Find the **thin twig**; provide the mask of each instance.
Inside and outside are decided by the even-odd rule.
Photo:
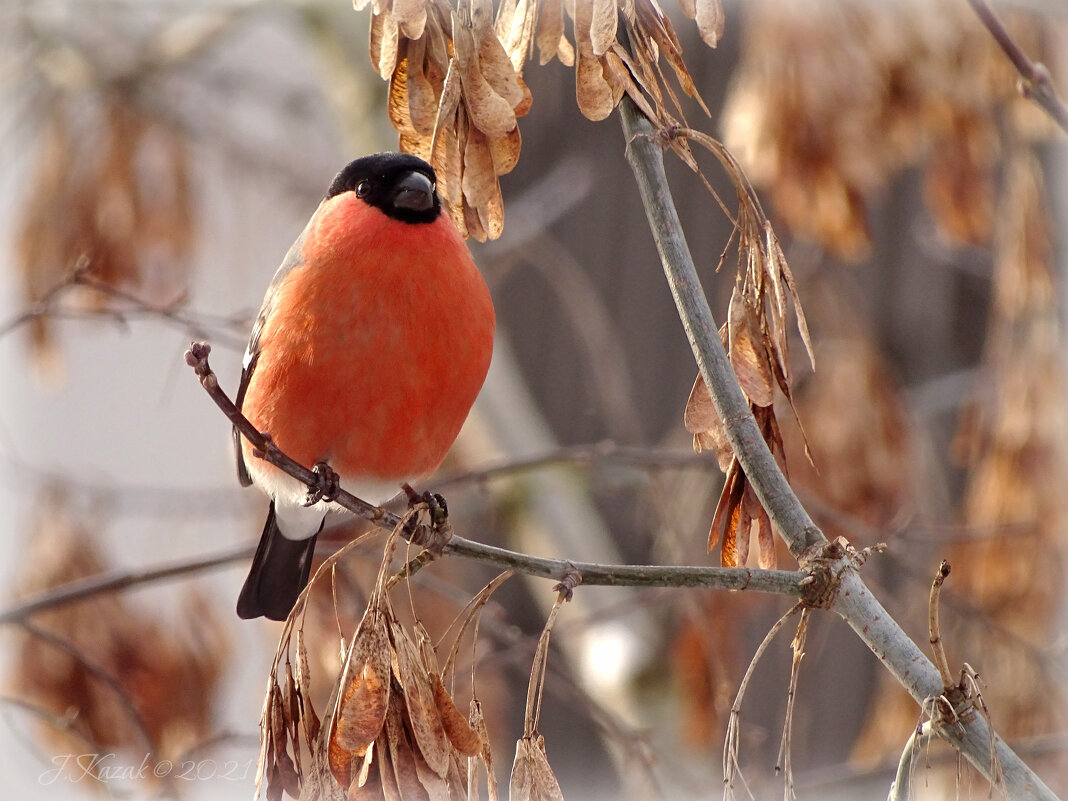
[[[782,629],[793,615],[805,608],[802,603],[798,602],[772,625],[751,660],[740,684],[729,714],[723,757],[724,799],[732,798],[735,779],[740,779],[750,796],[754,797],[741,772],[739,761],[741,704],[756,666],[763,654],[774,638]]]
[[[897,767],[896,776],[891,785],[887,801],[908,801],[913,797],[911,783],[916,758],[922,750],[928,745],[933,734],[931,723],[927,721],[915,729],[908,739]]]
[[[100,744],[92,739],[78,724],[80,720],[77,709],[69,708],[60,714],[46,707],[32,702],[23,697],[5,694],[0,694],[0,706],[7,706],[22,710],[57,732],[75,739],[90,752],[100,749]],[[33,741],[29,738],[16,735],[15,740],[43,762],[47,761],[44,756],[36,752]],[[55,767],[56,761],[50,762]]]
[[[444,547],[443,552],[519,571],[530,575],[561,580],[571,572],[578,571],[585,585],[686,587],[698,586],[740,590],[752,590],[797,596],[801,594],[806,577],[800,572],[738,568],[642,565],[611,565],[536,557],[473,541],[453,535]],[[317,475],[282,452],[242,414],[222,389],[208,362],[210,347],[202,343],[192,343],[185,360],[196,370],[202,385],[219,408],[266,460],[313,489],[318,483]],[[375,506],[342,489],[332,499],[335,503],[362,518],[386,528],[395,528],[401,521],[400,517],[384,508]]]
[[[0,339],[35,319],[81,317],[102,318],[121,324],[127,323],[130,318],[136,317],[168,323],[191,336],[206,336],[210,334],[230,348],[239,349],[244,347],[244,340],[237,337],[231,330],[246,323],[240,316],[224,317],[197,316],[183,311],[186,299],[183,294],[162,305],[152,303],[129,291],[100,280],[92,275],[93,264],[88,257],[82,256],[73,267],[28,308],[0,324]],[[59,305],[65,294],[77,288],[87,289],[115,302],[123,304],[121,308],[113,306],[98,310],[86,308],[72,309]]]
[[[515,569],[530,575],[560,580],[570,568],[579,569],[584,584],[647,587],[700,587],[790,595],[800,595],[805,576],[799,572],[737,568],[649,565],[614,565],[539,558],[454,537],[452,547],[446,546],[445,552]],[[90,599],[96,596],[248,560],[254,552],[254,545],[244,544],[213,554],[141,569],[113,571],[83,578],[46,590],[16,603],[0,612],[0,625],[20,622],[39,612]]]
[[[1061,129],[1068,133],[1068,108],[1056,92],[1049,69],[1042,64],[1031,60],[1016,43],[985,0],[967,0],[976,14],[1017,70],[1021,77],[1020,88],[1021,93],[1035,102],[1058,124]]]
[[[945,579],[950,573],[950,565],[947,560],[942,560],[932,584],[929,603],[929,637],[932,650],[934,663],[937,668],[943,684],[944,689],[948,690],[954,686],[940,632],[939,615],[940,590]]]
[[[509,459],[477,468],[443,475],[434,479],[434,487],[438,490],[452,486],[519,474],[540,468],[558,465],[578,465],[583,467],[605,463],[647,468],[653,470],[700,468],[719,470],[715,454],[709,451],[697,454],[691,449],[660,449],[619,445],[611,439],[595,442],[559,447],[534,455]]]
[[[797,797],[795,788],[792,761],[792,740],[793,722],[800,665],[803,658],[808,629],[808,623],[812,608],[807,607],[802,610],[801,615],[792,645],[792,662],[788,690],[786,711],[776,770],[784,773],[784,800],[789,801]]]

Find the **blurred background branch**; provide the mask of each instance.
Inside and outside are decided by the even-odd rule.
[[[1051,75],[1047,67],[1040,63],[1033,62],[1017,44],[985,0],[967,0],[980,20],[1020,74],[1021,80],[1020,91],[1027,97],[1033,100],[1045,110],[1064,132],[1068,134],[1068,109],[1054,87]]]
[[[1068,788],[1065,752],[1064,526],[1063,135],[1017,88],[1019,75],[966,4],[748,1],[739,7],[697,0],[604,27],[606,3],[574,23],[564,4],[541,2],[519,81],[506,87],[515,131],[473,133],[468,229],[501,237],[472,247],[495,296],[503,340],[482,400],[433,489],[446,489],[457,530],[504,549],[602,564],[762,564],[759,508],[715,445],[693,455],[681,423],[696,370],[664,280],[614,125],[594,125],[625,93],[688,129],[719,131],[780,241],[805,311],[819,370],[809,372],[789,295],[768,363],[789,374],[789,401],[771,373],[772,404],[759,412],[797,496],[826,535],[890,549],[866,566],[864,580],[917,643],[925,634],[930,570],[944,557],[955,565],[940,616],[949,657],[976,665],[995,727],[1062,796]],[[53,590],[241,553],[259,530],[257,501],[235,488],[224,419],[208,413],[176,357],[194,336],[214,341],[219,375],[236,379],[247,314],[336,168],[353,156],[412,140],[390,123],[425,127],[420,95],[398,114],[411,40],[398,29],[396,58],[367,59],[373,8],[334,2],[8,3],[0,12],[0,139],[9,158],[0,182],[0,244],[9,255],[0,282],[0,320],[18,325],[1,339],[0,442],[0,506],[12,610]],[[763,633],[785,610],[779,597],[694,590],[588,588],[559,613],[541,727],[566,797],[694,797],[719,781],[719,753],[735,687]],[[125,687],[165,758],[194,756],[203,778],[173,785],[178,793],[245,798],[255,769],[255,719],[274,629],[236,625],[231,612],[241,568],[217,566],[32,613]],[[917,719],[916,703],[833,615],[811,620],[792,727],[794,780],[800,797],[883,799]],[[57,755],[100,751],[137,766],[141,745],[114,703],[75,661],[8,625],[3,664],[22,703],[4,705],[0,768],[20,797],[71,797],[87,785],[38,781]],[[705,176],[730,212],[725,216],[694,172],[672,159],[665,165],[696,268],[736,368],[761,349],[739,311],[758,307],[758,275],[736,251],[734,187],[718,168]],[[486,612],[476,662],[489,731],[508,749],[520,710],[509,689],[525,682],[549,594],[538,580],[509,582]],[[752,677],[740,756],[755,796],[782,793],[774,766],[790,666],[789,643],[774,642]],[[1064,86],[1065,16],[1056,4],[1027,2],[996,6],[1013,42]],[[443,559],[418,574],[413,605],[436,637],[487,577],[477,564]],[[953,798],[958,786],[951,749],[932,744],[910,786],[916,798]],[[342,608],[362,609],[374,556],[361,552],[336,578]],[[661,58],[628,63],[616,44],[621,31]],[[526,27],[489,24],[513,60]],[[336,648],[308,654],[316,677],[336,674]],[[105,786],[115,795],[151,796],[159,786],[134,780]],[[748,526],[714,526],[721,544],[705,550],[725,488],[723,520],[750,515]],[[766,402],[769,374],[746,372],[743,388]],[[331,612],[310,623],[329,640],[339,627]],[[85,258],[95,287],[67,285]],[[770,328],[780,302],[765,270]],[[424,49],[424,78],[438,80]],[[471,131],[457,110],[452,131]],[[497,161],[489,184],[485,147]]]

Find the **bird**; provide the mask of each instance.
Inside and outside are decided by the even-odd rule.
[[[434,168],[413,154],[380,153],[355,159],[337,174],[306,226],[287,253],[268,287],[244,356],[236,404],[245,417],[283,452],[306,466],[326,466],[346,490],[373,504],[391,497],[403,483],[425,480],[445,458],[484,383],[491,359],[496,320],[489,290],[464,240],[441,203]],[[271,499],[268,514],[252,564],[237,601],[238,617],[285,620],[308,582],[316,541],[324,526],[329,502],[309,495],[308,487],[257,455],[235,427],[238,478],[243,486],[255,485]]]

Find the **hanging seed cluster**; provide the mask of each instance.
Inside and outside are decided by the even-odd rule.
[[[396,531],[387,541],[375,586],[364,613],[346,648],[342,642],[342,665],[333,683],[325,717],[320,719],[311,702],[311,679],[302,621],[303,599],[286,624],[268,686],[261,723],[262,745],[258,782],[266,781],[268,799],[281,799],[283,792],[294,798],[419,800],[468,798],[472,759],[485,765],[491,797],[496,797],[489,743],[479,701],[474,696],[467,715],[459,710],[444,678],[465,628],[503,578],[490,583],[472,602],[443,670],[439,670],[430,637],[418,621],[407,627],[398,620],[389,599],[389,568],[397,535]],[[351,549],[354,541],[330,558],[312,579],[308,589]],[[295,639],[296,669],[292,667],[288,656]]]
[[[784,473],[786,469],[785,451],[774,405],[776,387],[794,409],[788,340],[788,312],[791,307],[811,365],[815,360],[807,325],[793,277],[780,243],[737,161],[720,143],[698,132],[687,132],[687,136],[716,156],[736,187],[738,209],[736,220],[736,282],[728,310],[727,321],[720,329],[720,338],[761,434]],[[708,537],[709,551],[721,543],[721,564],[732,567],[745,566],[749,556],[751,537],[757,540],[759,566],[772,569],[777,563],[774,532],[769,518],[739,463],[704,381],[698,375],[684,413],[684,426],[693,434],[694,451],[713,450],[726,477]]]
[[[682,58],[682,49],[671,23],[654,0],[504,0],[495,7],[489,0],[406,0],[354,0],[357,10],[371,4],[370,59],[377,72],[389,83],[388,116],[400,135],[400,149],[424,158],[436,169],[440,193],[459,231],[480,241],[499,237],[503,229],[503,202],[498,178],[515,168],[522,143],[517,121],[531,109],[532,95],[521,77],[536,48],[541,66],[556,58],[575,69],[577,107],[591,121],[607,118],[626,92],[660,128],[668,128],[683,116],[679,99],[666,81],[658,59],[663,53],[683,91],[704,106]],[[719,0],[680,0],[684,13],[696,22],[704,41],[714,47],[722,33],[723,15]]]

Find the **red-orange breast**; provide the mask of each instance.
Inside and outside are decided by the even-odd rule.
[[[401,482],[425,478],[440,464],[455,439],[484,381],[492,352],[495,318],[488,290],[462,238],[439,204],[432,167],[412,156],[388,153],[357,159],[340,172],[313,217],[284,260],[267,293],[248,348],[237,401],[244,414],[284,452],[308,467],[325,460],[342,478],[342,486],[374,503],[394,494]],[[307,581],[315,540],[324,522],[325,503],[304,507],[307,488],[253,454],[246,440],[237,453],[241,482],[256,484],[272,498],[271,507],[257,554],[237,604],[239,616],[284,619]]]

